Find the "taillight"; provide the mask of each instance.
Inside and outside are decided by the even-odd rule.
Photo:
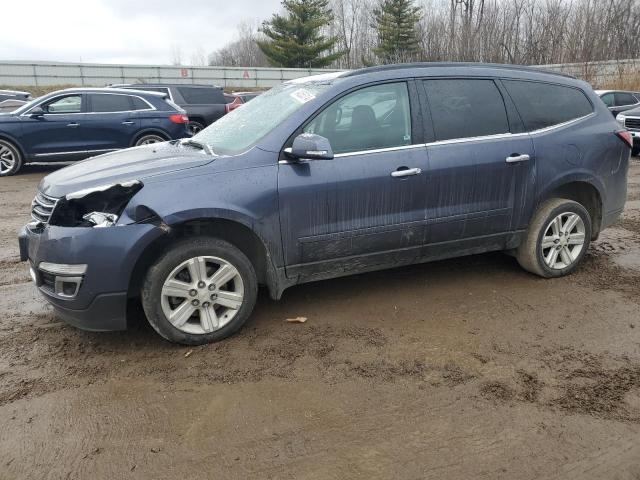
[[[616,131],[616,135],[622,140],[631,148],[633,148],[633,138],[630,132],[626,130]]]
[[[189,120],[188,116],[184,114],[173,114],[169,116],[169,120],[174,123],[179,124],[186,124],[190,121]]]

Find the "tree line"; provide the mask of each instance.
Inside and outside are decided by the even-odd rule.
[[[264,21],[239,25],[236,39],[211,54],[209,58],[209,65],[259,67],[263,66],[317,68],[321,67],[356,68],[369,65],[418,61],[471,61],[536,65],[640,58],[640,0],[283,0],[281,11]]]

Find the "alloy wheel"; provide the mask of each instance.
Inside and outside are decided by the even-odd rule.
[[[229,262],[217,257],[207,256],[199,256],[183,262],[169,274],[163,285],[161,293],[161,305],[163,312],[167,319],[174,327],[183,332],[193,334],[207,334],[223,328],[235,317],[243,303],[244,295],[244,284],[238,269]]]
[[[584,248],[586,239],[585,234],[585,226],[583,220],[578,214],[571,212],[565,212],[556,216],[548,225],[545,230],[542,240],[541,248],[544,261],[548,268],[561,270],[569,267],[579,258],[580,254]]]
[[[16,161],[16,156],[14,151],[5,144],[0,143],[0,173],[5,174],[11,171],[15,167]]]
[[[157,143],[161,143],[165,141],[164,139],[158,136],[152,135],[148,136],[146,136],[141,139],[138,143],[137,145],[141,146],[142,145],[148,145]]]

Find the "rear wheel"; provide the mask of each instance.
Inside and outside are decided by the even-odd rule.
[[[201,122],[197,121],[189,121],[188,126],[188,130],[191,135],[195,135],[196,134],[205,128],[205,127]]]
[[[634,146],[632,149],[632,155],[635,156],[640,156],[640,146]]]
[[[10,176],[15,174],[21,169],[23,161],[21,154],[17,147],[8,141],[0,139],[0,176]]]
[[[136,141],[135,146],[149,145],[150,144],[165,142],[167,140],[161,136],[157,134],[146,134],[142,136]]]
[[[589,246],[592,232],[591,218],[587,210],[580,204],[574,201],[564,199],[554,198],[543,203],[535,214],[522,244],[518,247],[516,256],[519,263],[526,270],[546,278],[565,276],[572,272],[582,260]]]
[[[257,279],[252,264],[242,252],[231,244],[218,239],[202,237],[178,242],[152,266],[147,274],[142,290],[142,303],[149,322],[157,332],[169,341],[191,345],[203,344],[224,339],[239,330],[252,312],[257,296]]]

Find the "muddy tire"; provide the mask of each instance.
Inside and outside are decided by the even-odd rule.
[[[537,210],[527,231],[526,236],[516,252],[516,257],[519,263],[525,270],[545,278],[560,277],[571,273],[581,262],[588,248],[590,242],[592,229],[591,218],[587,210],[580,204],[571,200],[554,198],[544,202]]]
[[[22,156],[20,150],[12,143],[6,140],[0,139],[0,177],[15,175],[21,168],[23,164]]]
[[[221,340],[237,332],[244,324],[254,308],[258,286],[255,271],[250,261],[239,249],[227,242],[209,237],[199,237],[177,242],[166,251],[147,272],[141,292],[142,304],[149,323],[161,336],[170,341],[188,345],[199,345]]]

